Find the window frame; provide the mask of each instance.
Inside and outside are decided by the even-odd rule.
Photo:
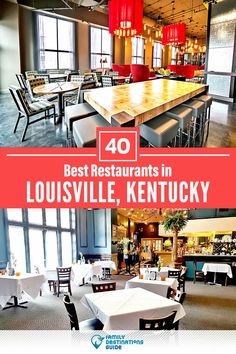
[[[52,231],[56,232],[57,242],[58,266],[62,266],[62,233],[65,232],[70,233],[71,243],[71,256],[72,262],[76,262],[78,258],[78,248],[76,235],[77,225],[76,209],[69,208],[69,218],[70,226],[69,228],[61,227],[61,216],[60,209],[56,209],[57,221],[57,226],[50,226],[46,224],[46,210],[41,208],[42,214],[42,223],[36,224],[29,222],[28,213],[28,209],[21,209],[22,213],[22,221],[9,220],[8,217],[7,209],[5,209],[6,231],[7,235],[8,253],[8,259],[11,259],[10,255],[11,251],[10,243],[9,226],[19,227],[23,228],[24,237],[25,255],[26,272],[30,272],[34,271],[31,268],[29,230],[34,229],[41,231],[42,233],[44,253],[44,267],[47,268],[46,259],[46,235],[48,231]],[[72,214],[75,213],[75,223],[74,228],[72,222]],[[75,245],[73,241],[74,236],[76,240]]]
[[[109,29],[105,27],[101,27],[94,25],[89,25],[89,65],[91,69],[91,70],[95,70],[96,68],[92,68],[92,55],[98,55],[101,57],[106,56],[110,56],[111,61],[111,65],[113,62],[114,44],[114,40],[112,35],[110,35],[111,45],[111,52],[110,54],[104,53],[92,52],[91,33],[91,29],[94,28],[101,30],[101,52],[102,50],[102,31],[106,31],[109,32]],[[100,67],[97,68],[104,69],[103,68],[103,63],[100,63]]]
[[[157,65],[154,65],[154,60],[159,60],[161,61],[161,65],[160,67],[162,67],[163,59],[163,47],[161,42],[159,41],[154,41],[153,49],[152,54],[152,67],[155,68],[153,67],[158,67]],[[154,50],[155,44],[160,44],[161,46],[161,57],[155,57],[154,54],[155,51]]]
[[[145,62],[145,39],[142,37],[133,37],[132,42],[132,52],[131,63],[133,64],[137,64],[137,59],[140,58],[142,59],[142,63],[139,64],[144,64]],[[137,55],[138,51],[138,45],[136,45],[136,55],[133,54],[133,41],[135,40],[142,40],[143,42],[143,56],[141,56]],[[134,63],[133,60],[135,57],[136,59],[136,60]]]
[[[73,64],[71,70],[75,70],[76,64],[76,25],[75,21],[69,20],[64,18],[56,17],[58,16],[53,16],[46,14],[38,13],[36,14],[35,27],[35,34],[37,46],[36,55],[36,59],[37,67],[38,71],[52,70],[56,70],[71,69],[69,68],[60,68],[59,63],[59,54],[61,53],[65,53],[72,54],[73,56]],[[47,17],[55,19],[56,23],[56,34],[57,38],[56,43],[57,49],[41,49],[40,46],[39,25],[39,18],[40,16]],[[58,25],[58,21],[63,21],[71,23],[73,28],[72,33],[72,39],[73,47],[71,51],[63,50],[59,50],[59,42]],[[40,52],[50,52],[57,53],[57,68],[47,68],[43,69],[41,68],[40,59]]]

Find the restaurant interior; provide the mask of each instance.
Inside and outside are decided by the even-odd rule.
[[[236,61],[236,38],[235,34],[236,14],[235,0],[136,0],[132,1],[100,0],[0,0],[0,146],[13,147],[96,147],[96,127],[119,127],[136,126],[140,129],[142,147],[236,147],[235,71]]]
[[[236,209],[162,209],[134,208],[104,209],[0,209],[0,330],[179,330],[234,330],[236,321],[235,307],[236,303]]]

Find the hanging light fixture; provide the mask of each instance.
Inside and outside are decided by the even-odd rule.
[[[182,23],[174,23],[176,24],[166,25],[168,26],[163,26],[162,31],[162,44],[165,45],[173,45],[173,46],[177,45],[184,44],[186,39],[186,25]]]
[[[143,0],[109,0],[109,30],[110,34],[115,35],[121,37],[131,37],[142,34],[143,5]]]

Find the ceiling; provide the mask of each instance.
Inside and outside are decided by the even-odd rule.
[[[177,211],[177,209],[173,209],[147,208],[138,209],[128,208],[118,208],[117,211],[120,214],[128,218],[134,222],[139,223],[145,223],[162,222],[166,215]],[[178,209],[178,211],[182,211],[184,215],[188,216],[188,210],[186,209]]]
[[[199,38],[206,38],[207,22],[207,10],[203,3],[203,0],[174,0],[176,1],[168,0],[144,0],[144,15],[157,20],[160,15],[163,19],[164,24],[179,22],[184,22],[187,27],[187,34],[191,36],[196,36]],[[174,7],[174,11],[172,13],[172,7]],[[171,15],[174,13],[174,16]]]

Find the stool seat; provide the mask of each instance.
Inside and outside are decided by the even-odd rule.
[[[178,120],[179,124],[179,129],[180,127],[183,131],[191,121],[192,119],[192,109],[187,107],[179,106],[178,106],[165,113],[167,116],[175,119]]]
[[[154,119],[150,120],[140,125],[140,135],[152,145],[156,147],[163,147],[167,145],[172,139],[176,137],[179,128],[179,124],[178,121],[169,117],[165,114],[153,118]]]
[[[182,106],[191,108],[192,109],[192,113],[193,117],[197,117],[199,116],[203,113],[205,108],[205,104],[203,102],[196,100],[191,99],[182,104]]]
[[[95,147],[96,145],[96,128],[99,127],[109,127],[111,126],[107,120],[97,113],[96,115],[92,115],[84,119],[78,120],[73,123],[73,135],[74,141],[77,147]]]
[[[73,121],[74,122],[78,120],[81,119],[97,114],[96,110],[91,106],[87,103],[81,103],[79,104],[68,106],[65,107],[65,122],[69,130],[72,130]]]
[[[202,102],[204,102],[205,106],[205,109],[209,108],[211,105],[213,101],[213,98],[211,96],[207,95],[200,95],[202,96],[198,96],[192,99],[197,100],[198,100]]]

